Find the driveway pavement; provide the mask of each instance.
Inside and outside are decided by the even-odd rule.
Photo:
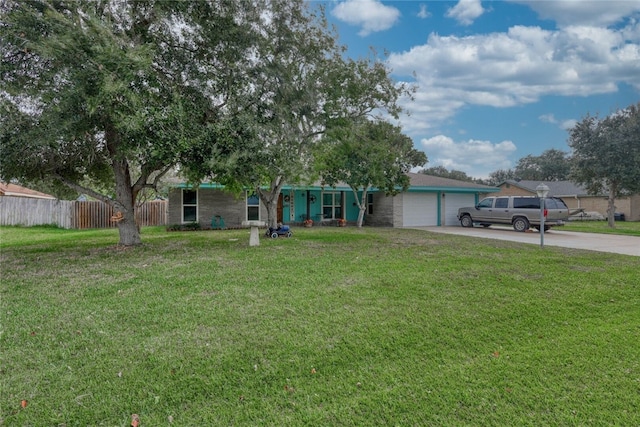
[[[552,246],[615,253],[636,256],[640,256],[640,237],[630,236],[573,232],[552,229],[544,233],[544,246]],[[498,226],[492,226],[488,228],[477,227],[467,228],[456,226],[446,227],[414,227],[423,230],[438,233],[455,234],[476,237],[503,240],[540,245],[540,233],[536,231],[522,233],[509,228]]]

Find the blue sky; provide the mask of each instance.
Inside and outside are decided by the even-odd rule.
[[[451,169],[461,170],[474,177],[485,178],[492,171],[514,167],[518,159],[530,154],[538,155],[551,147],[569,152],[567,143],[568,129],[587,114],[602,116],[640,101],[640,0],[481,1],[477,0],[439,1],[324,0],[327,16],[338,31],[340,43],[348,47],[348,56],[368,57],[370,46],[386,59],[395,80],[415,83],[418,87],[414,102],[400,101],[411,114],[401,117],[400,124],[404,131],[429,158],[428,167],[441,165]]]

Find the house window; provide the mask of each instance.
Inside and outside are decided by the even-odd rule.
[[[198,195],[197,190],[188,190],[184,189],[182,192],[182,222],[197,222],[198,218]]]
[[[370,215],[374,214],[373,213],[373,193],[369,193],[368,195],[367,193],[367,213]]]
[[[247,209],[247,220],[260,220],[260,212],[259,197],[255,193],[251,194],[247,193],[246,205]]]
[[[341,205],[342,194],[339,192],[325,192],[322,199],[323,203],[322,205],[323,219],[337,219],[342,218],[342,203]]]

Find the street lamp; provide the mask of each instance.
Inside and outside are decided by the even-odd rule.
[[[536,193],[540,200],[540,244],[541,248],[544,248],[544,227],[545,215],[544,216],[545,207],[544,209],[545,204],[544,202],[550,190],[548,186],[542,183],[536,187]]]

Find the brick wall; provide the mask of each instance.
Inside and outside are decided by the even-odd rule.
[[[365,224],[371,226],[388,226],[386,227],[394,226],[394,211],[395,207],[398,203],[394,200],[394,197],[387,197],[381,192],[375,192],[373,195],[373,214],[365,214]]]
[[[231,228],[237,228],[242,226],[242,221],[246,220],[246,200],[244,195],[239,197],[233,194],[216,189],[201,189],[198,189],[198,221],[202,227],[209,227],[214,216],[218,215],[223,218],[226,227]],[[168,225],[181,224],[182,220],[182,189],[178,188],[170,189],[169,196],[169,206]],[[267,221],[267,210],[261,202],[260,207],[260,214],[263,221]]]

